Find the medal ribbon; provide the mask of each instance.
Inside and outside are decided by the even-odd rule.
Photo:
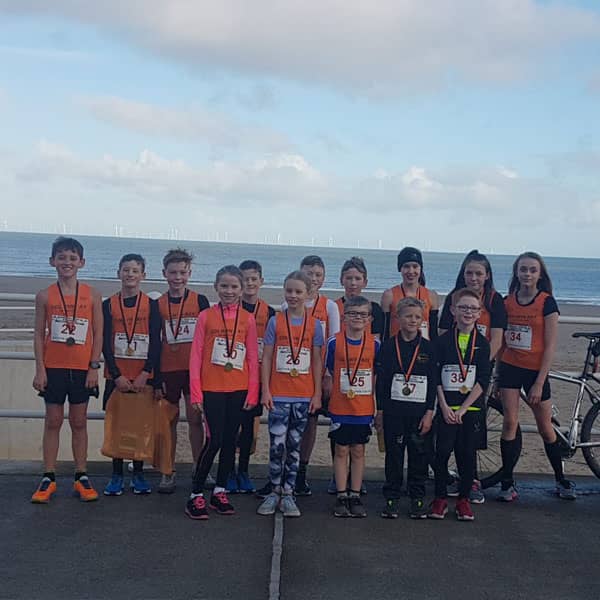
[[[288,310],[285,310],[286,324],[287,328],[287,332],[292,362],[295,365],[299,363],[299,357],[306,330],[308,321],[305,308],[304,315],[304,319],[302,332],[299,341],[297,352],[294,352],[293,344],[293,340],[288,313]]]
[[[169,317],[169,326],[173,334],[174,340],[177,340],[185,303],[189,295],[188,290],[186,289],[180,303],[179,309],[179,313],[177,318],[176,329],[173,329],[173,318],[171,310],[171,303],[170,298],[168,295],[167,302]]]
[[[456,329],[455,334],[455,347],[457,352],[459,367],[461,375],[461,382],[466,381],[467,376],[469,367],[472,363],[474,355],[475,347],[475,336],[473,335],[476,330],[475,327],[471,332],[469,338],[467,346],[467,352],[470,344],[471,346],[471,351],[468,363],[464,363],[462,355],[458,342],[458,329]]]
[[[238,302],[237,308],[233,331],[232,333],[231,346],[229,340],[228,331],[223,307],[221,302],[219,302],[219,306],[221,314],[224,327],[225,334],[226,348],[226,357],[231,358],[234,349],[236,336],[237,333],[239,316],[241,308]]]
[[[395,338],[395,344],[397,359],[401,370],[404,377],[405,383],[408,384],[413,371],[420,348],[421,339],[421,335],[419,332],[418,337],[419,340],[413,353],[408,369],[405,371],[402,361],[398,340],[399,336],[398,334]]]
[[[311,316],[315,317],[315,312],[317,308],[320,299],[320,295],[318,293],[317,296],[314,302],[314,304],[311,312]]]
[[[76,283],[75,300],[73,308],[73,313],[71,318],[69,318],[66,302],[59,281],[57,284],[66,321],[67,329],[70,335],[74,332],[75,328],[76,313],[77,309],[78,301],[79,286],[79,282]]]
[[[349,355],[348,340],[345,332],[344,331],[345,354],[346,372],[349,382],[350,387],[352,387],[355,378],[360,366],[360,363],[362,359],[365,345],[366,337],[364,333],[363,333],[360,351],[356,366],[352,375],[351,373]]]
[[[127,347],[130,348],[134,337],[139,312],[141,303],[141,298],[142,292],[140,291],[136,298],[136,308],[131,334],[129,334],[127,326],[127,322],[125,317],[124,304],[122,295],[119,291],[119,302],[120,310],[123,322],[127,343]]]

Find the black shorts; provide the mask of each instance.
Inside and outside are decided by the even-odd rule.
[[[363,444],[368,444],[372,431],[370,425],[362,424],[354,424],[336,423],[332,422],[330,426],[329,436],[336,444],[344,446]]]
[[[89,397],[93,392],[85,387],[85,382],[87,375],[87,370],[83,370],[52,368],[46,369],[47,379],[47,386],[43,393],[43,397],[46,403],[63,405],[68,397],[69,404],[83,404],[89,402]]]
[[[499,388],[524,390],[527,395],[534,384],[537,378],[539,371],[515,366],[504,362],[500,362],[499,367]],[[551,389],[547,376],[543,384],[541,400],[543,401],[551,399]]]
[[[177,405],[182,395],[186,396],[190,396],[190,387],[189,370],[177,370],[179,371],[163,372],[161,374],[165,398],[170,402]]]

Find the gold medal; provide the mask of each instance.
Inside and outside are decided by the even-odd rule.
[[[346,394],[346,395],[349,399],[353,399],[356,395],[355,391],[353,389],[349,389]]]
[[[224,366],[224,370],[227,372],[231,372],[233,369],[233,363],[229,362],[226,362]]]
[[[132,346],[128,345],[126,351],[127,356],[133,356],[134,354],[134,349]]]
[[[402,391],[403,395],[408,396],[411,394],[411,387],[407,384],[406,383],[402,389]]]
[[[467,394],[470,392],[470,388],[468,386],[464,385],[462,386],[461,386],[459,391],[463,394]]]
[[[299,373],[297,369],[296,368],[292,368],[289,373],[291,377],[298,377]]]

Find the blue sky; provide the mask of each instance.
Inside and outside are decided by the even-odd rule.
[[[551,255],[600,256],[600,9],[595,2],[557,2],[466,0],[379,2],[244,2],[225,0],[217,4],[178,0],[83,3],[71,0],[0,2],[0,225],[12,230],[112,234],[117,224],[124,234],[165,235],[175,227],[182,238],[260,242],[280,235],[282,242],[353,245],[394,248],[409,244],[433,250],[463,251],[472,248],[511,254],[530,248]]]

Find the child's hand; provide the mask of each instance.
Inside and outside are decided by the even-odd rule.
[[[375,416],[374,423],[375,428],[378,434],[383,432],[383,412],[379,410],[378,410]]]
[[[527,402],[532,406],[538,405],[541,401],[543,385],[536,382],[531,388],[528,395]]]
[[[125,376],[121,375],[115,381],[116,388],[121,392],[124,393],[131,391],[132,391],[132,387],[131,383]]]
[[[85,388],[90,389],[95,388],[98,384],[98,370],[90,368],[87,372],[85,383]]]
[[[440,406],[444,420],[446,423],[451,425],[456,424],[456,417],[454,411],[451,409],[446,405],[440,405]]]
[[[38,372],[36,369],[36,373],[33,380],[33,388],[39,392],[45,391],[47,384],[47,375],[46,370],[43,366]]]
[[[329,397],[331,395],[332,385],[332,378],[330,374],[326,373],[323,378],[322,383],[322,392],[325,397]]]
[[[154,389],[154,398],[157,402],[158,401],[165,398],[165,396],[162,388],[158,388]]]
[[[462,407],[458,410],[454,412],[456,421],[457,424],[462,424],[463,422],[463,417],[467,412],[467,408]]]
[[[311,399],[309,407],[309,414],[314,414],[319,410],[321,409],[322,405],[320,396],[316,395],[311,398]]]
[[[273,410],[274,406],[272,396],[268,390],[264,390],[262,394],[261,403],[264,408],[269,411]]]
[[[429,410],[424,414],[421,420],[419,426],[420,434],[423,436],[427,434],[431,430],[433,417],[433,411]]]
[[[248,411],[253,409],[254,407],[249,404],[247,398],[242,408],[244,411]]]
[[[143,391],[143,390],[146,385],[149,375],[149,373],[143,370],[135,379],[132,384],[132,388],[134,392],[139,392]]]
[[[193,410],[197,415],[202,415],[203,413],[203,404],[201,403],[190,403]]]

